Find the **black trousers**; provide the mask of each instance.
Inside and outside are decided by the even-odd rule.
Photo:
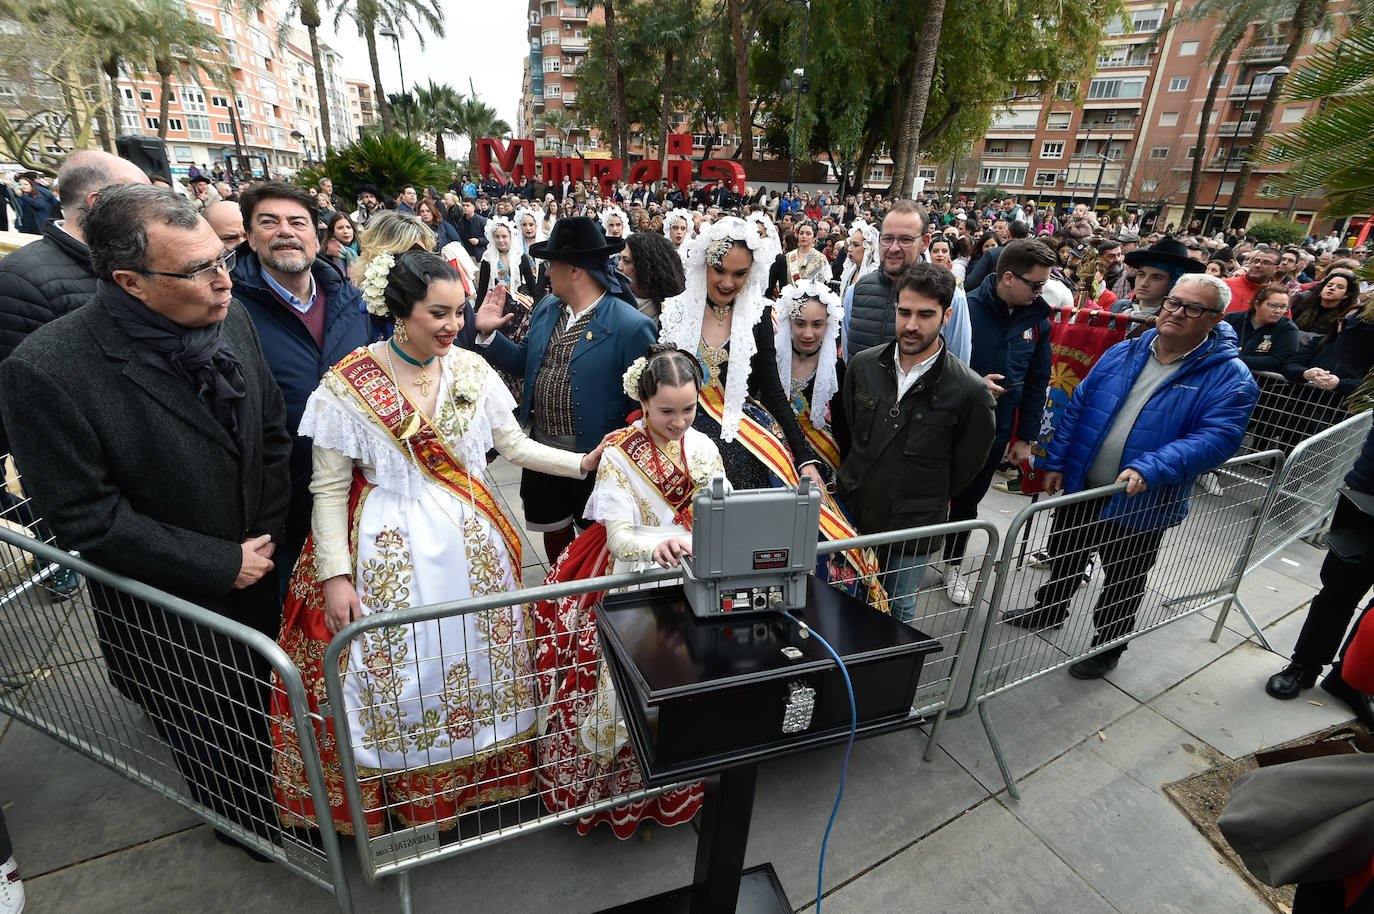
[[[3,809],[0,809],[0,863],[7,861],[13,854],[12,842],[7,829]]]
[[[1093,612],[1094,646],[1119,638],[1134,629],[1136,616],[1144,597],[1148,575],[1155,564],[1164,530],[1133,530],[1116,523],[1097,519],[1110,498],[1100,497],[1054,510],[1048,549],[1051,556],[1050,580],[1036,590],[1036,604],[1052,618],[1064,618],[1087,560],[1094,550],[1100,555],[1105,583]],[[1105,656],[1119,656],[1127,646],[1123,645],[1106,652]]]
[[[1374,563],[1367,556],[1357,562],[1345,562],[1329,550],[1321,569],[1322,588],[1313,600],[1291,657],[1295,662],[1317,669],[1333,661],[1339,649],[1344,654],[1342,642],[1353,616],[1365,594],[1374,586]],[[1363,529],[1374,534],[1374,519],[1360,511],[1353,503],[1343,497],[1339,499],[1331,524],[1333,530],[1352,530]]]
[[[953,522],[976,519],[980,502],[987,492],[993,476],[1005,453],[1008,444],[1007,440],[998,439],[994,442],[986,462],[969,484],[950,499],[949,520]],[[956,566],[962,563],[968,539],[967,531],[945,536],[944,557],[947,564]]]

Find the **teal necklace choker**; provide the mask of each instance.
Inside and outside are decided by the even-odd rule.
[[[420,388],[422,397],[427,397],[433,380],[429,378],[425,369],[435,360],[436,356],[431,356],[422,362],[406,354],[396,343],[394,337],[389,342],[390,349],[404,361],[420,369],[420,376],[413,384]]]

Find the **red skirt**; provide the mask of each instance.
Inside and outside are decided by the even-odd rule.
[[[548,711],[538,739],[538,784],[545,807],[556,813],[642,789],[644,784],[638,761],[628,741],[615,745],[617,707],[609,698],[609,673],[602,660],[595,620],[595,609],[604,594],[591,592],[533,604],[536,639],[536,673],[541,707]],[[703,786],[697,783],[579,818],[577,831],[585,836],[598,822],[606,822],[620,840],[632,837],[641,819],[652,819],[668,827],[690,821],[702,804]],[[576,538],[558,559],[545,581],[547,585],[607,575],[612,567],[604,526],[598,523]]]

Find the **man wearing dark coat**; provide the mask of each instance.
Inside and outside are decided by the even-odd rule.
[[[159,589],[274,639],[281,622],[274,549],[282,534],[289,496],[288,460],[291,448],[282,396],[265,361],[251,319],[231,297],[233,256],[189,202],[168,189],[129,183],[104,189],[83,223],[99,288],[93,301],[33,332],[0,367],[0,406],[25,488],[62,548],[78,551],[90,562]],[[266,712],[270,671],[263,658],[202,624],[91,581],[98,635],[113,683],[142,706],[165,741],[195,800],[245,828],[272,839],[278,832],[270,798]]]

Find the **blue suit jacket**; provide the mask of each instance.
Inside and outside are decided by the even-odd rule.
[[[577,450],[587,451],[595,447],[606,433],[624,426],[627,415],[639,406],[622,392],[623,373],[636,358],[645,355],[657,337],[653,320],[613,295],[604,294],[596,305],[586,329],[574,348],[570,363],[570,384],[573,403]],[[535,307],[527,334],[519,345],[497,332],[487,347],[477,347],[492,365],[525,380],[519,416],[522,425],[529,422],[537,374],[564,305],[556,296],[548,295]]]

